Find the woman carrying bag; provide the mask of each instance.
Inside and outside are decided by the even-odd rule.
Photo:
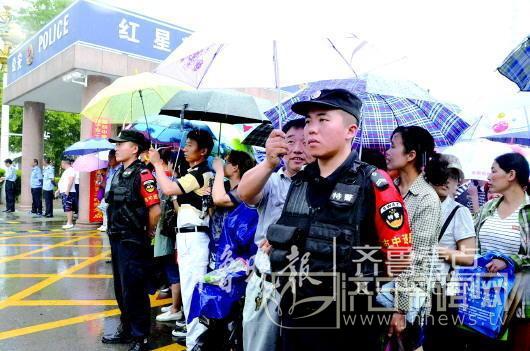
[[[530,264],[530,228],[529,224],[530,216],[530,198],[527,192],[529,173],[529,165],[527,161],[522,155],[515,153],[509,153],[497,157],[492,166],[489,178],[490,191],[502,195],[499,197],[491,200],[484,205],[476,218],[475,225],[480,252],[496,251],[508,258],[494,258],[486,266],[490,273],[495,273],[506,268],[510,263],[514,265],[518,276],[518,282],[508,301],[512,306],[505,306],[506,318],[505,322],[508,329],[508,343],[494,342],[490,340],[478,340],[479,350],[493,349],[498,350],[505,347],[510,350],[530,350],[530,298],[528,272]]]

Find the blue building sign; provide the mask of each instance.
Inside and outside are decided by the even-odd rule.
[[[72,45],[78,43],[128,54],[151,60],[160,61],[166,58],[175,48],[179,46],[184,38],[190,35],[191,31],[186,29],[130,12],[88,0],[80,0],[71,5],[38,32],[12,52],[8,60],[8,85],[16,81]]]

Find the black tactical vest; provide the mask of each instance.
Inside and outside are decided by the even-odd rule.
[[[337,181],[329,199],[322,208],[312,208],[308,202],[307,193],[309,181],[308,176],[304,174],[293,181],[289,190],[281,216],[276,225],[270,226],[267,237],[273,246],[271,257],[271,265],[273,272],[279,272],[288,264],[288,260],[281,262],[284,256],[289,254],[293,244],[299,248],[299,256],[309,253],[308,269],[312,273],[337,271],[350,275],[361,274],[366,277],[374,275],[373,265],[367,264],[356,265],[351,261],[360,255],[352,248],[368,244],[377,244],[377,237],[374,232],[370,233],[362,233],[361,222],[368,216],[373,216],[373,196],[369,196],[372,189],[370,176],[377,168],[356,160],[350,169],[344,171]],[[270,238],[275,236],[272,231],[288,230],[295,227],[299,234],[293,235],[292,242],[277,246]]]
[[[106,201],[109,205],[107,210],[108,212],[108,231],[109,237],[128,241],[132,241],[140,243],[145,243],[147,237],[146,234],[148,222],[148,211],[138,188],[140,173],[146,167],[138,160],[128,167],[117,172],[113,178],[110,190],[106,196]]]

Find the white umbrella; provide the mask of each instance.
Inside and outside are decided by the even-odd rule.
[[[487,180],[489,174],[490,174],[492,164],[495,158],[503,154],[514,152],[512,148],[508,144],[492,141],[485,139],[476,139],[472,140],[460,141],[442,150],[442,154],[448,154],[456,156],[460,160],[464,173],[466,179]]]
[[[490,103],[485,109],[485,112],[480,113],[480,117],[475,122],[461,138],[462,140],[478,138],[498,138],[502,139],[509,138],[519,138],[530,139],[530,93],[520,93],[514,96]]]
[[[319,36],[292,28],[289,34],[284,34],[279,37],[272,37],[276,34],[253,36],[252,28],[231,37],[222,39],[211,33],[198,32],[185,39],[181,45],[164,61],[155,69],[156,73],[174,78],[197,88],[239,88],[248,87],[271,88],[284,87],[314,81],[329,79],[354,78],[358,74],[388,64],[390,60],[365,41],[352,34],[330,36],[323,34]]]
[[[289,28],[284,31],[275,31],[267,34],[252,28],[246,28],[236,33],[221,34],[198,32],[185,39],[181,45],[154,70],[158,74],[168,76],[197,88],[245,88],[249,87],[278,89],[278,103],[280,103],[280,88],[308,82],[330,79],[356,78],[358,74],[389,64],[392,60],[365,41],[353,34],[335,35],[319,34],[300,28]]]

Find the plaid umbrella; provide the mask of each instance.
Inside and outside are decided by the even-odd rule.
[[[517,84],[521,91],[530,91],[530,36],[528,36],[522,44],[513,51],[509,55],[498,69],[499,72],[507,78]]]
[[[265,143],[268,137],[274,128],[270,123],[263,123],[258,125],[249,132],[245,137],[242,142],[243,144],[257,146],[261,147],[265,147]]]
[[[456,107],[435,101],[428,93],[410,82],[410,89],[402,89],[406,94],[412,97],[386,95],[381,93],[393,91],[399,93],[398,89],[390,89],[379,84],[377,88],[371,89],[369,77],[353,80],[329,80],[310,83],[305,90],[265,113],[271,120],[274,126],[278,127],[279,114],[281,114],[284,122],[301,117],[290,110],[293,103],[299,101],[310,100],[311,95],[322,89],[343,88],[355,93],[363,102],[361,128],[354,141],[354,145],[357,149],[361,142],[361,135],[363,148],[377,149],[383,151],[387,149],[389,145],[391,134],[397,126],[409,126],[416,125],[427,129],[432,135],[437,146],[447,146],[453,144],[469,125],[455,113]],[[400,84],[405,84],[402,80]]]

